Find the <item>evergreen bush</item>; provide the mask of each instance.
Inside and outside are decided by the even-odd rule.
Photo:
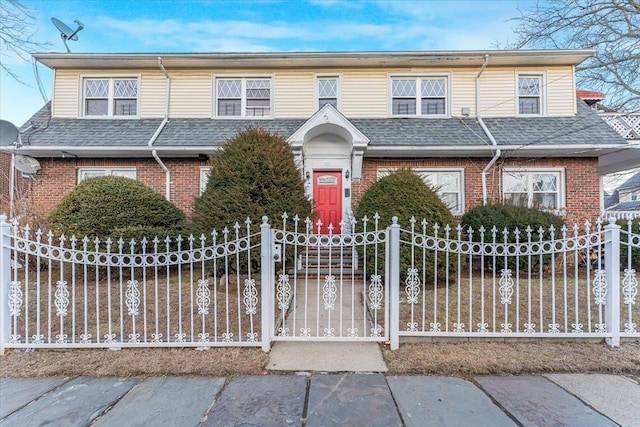
[[[563,220],[554,214],[533,208],[508,204],[493,204],[489,205],[478,206],[470,210],[462,216],[461,223],[466,233],[470,227],[473,231],[472,238],[473,242],[479,242],[481,238],[480,228],[484,226],[484,242],[489,243],[493,242],[492,228],[496,227],[496,243],[505,243],[503,231],[508,230],[507,242],[513,244],[516,240],[515,229],[519,230],[519,242],[524,243],[528,242],[527,227],[531,227],[531,242],[539,241],[541,235],[539,231],[542,227],[542,241],[551,239],[550,226],[554,228],[554,239],[562,238],[562,228],[564,224]],[[519,256],[519,269],[528,269],[528,256]],[[493,264],[493,257],[485,255],[485,267],[492,268]],[[504,257],[496,257],[496,268],[504,268]],[[538,256],[534,256],[532,260],[532,269],[538,269],[540,260]],[[509,257],[509,268],[516,268],[516,257]],[[548,257],[544,256],[542,261],[546,262]]]
[[[242,225],[246,218],[251,218],[253,231],[258,232],[262,216],[268,216],[272,225],[280,223],[284,211],[292,218],[296,214],[303,218],[312,216],[312,203],[305,197],[303,180],[296,166],[291,148],[281,135],[273,134],[260,128],[249,127],[225,142],[221,151],[211,158],[211,170],[205,191],[196,200],[192,219],[194,229],[199,233],[210,234],[214,228],[220,232],[226,226],[231,226],[237,222]]]
[[[150,240],[157,236],[161,239],[167,236],[174,238],[183,229],[185,218],[184,213],[161,195],[139,181],[124,177],[106,176],[86,179],[71,190],[61,201],[48,217],[49,224],[56,235],[64,234],[68,238],[74,235],[79,239],[86,235],[92,240],[97,237],[104,242],[108,238],[112,239],[112,252],[117,246],[116,242],[121,236],[125,241],[124,251],[130,251],[129,240],[134,239],[138,242],[144,237]],[[154,246],[150,242],[147,252]],[[160,247],[164,249],[164,241]]]
[[[423,219],[427,221],[427,235],[434,236],[433,225],[437,223],[440,227],[438,233],[438,237],[445,237],[444,226],[455,227],[455,220],[450,210],[440,199],[433,188],[429,186],[417,175],[408,169],[400,169],[379,180],[366,190],[359,204],[355,214],[357,220],[361,221],[365,214],[369,219],[368,230],[373,229],[372,218],[376,213],[380,216],[379,223],[379,228],[384,228],[392,224],[392,218],[396,216],[402,229],[411,230],[410,218],[415,217],[416,221],[416,232],[421,233]],[[410,244],[400,244],[400,267],[401,275],[405,277],[408,269],[412,266],[412,249]],[[436,271],[434,266],[435,256],[435,251],[426,250],[424,264],[426,272],[418,271],[421,278],[424,272],[427,280],[433,281]],[[447,272],[447,267],[443,253],[439,251],[437,267],[438,281],[444,280]],[[423,266],[422,256],[424,252],[420,249],[415,249],[414,267],[421,270]],[[384,250],[378,250],[378,261],[379,271],[384,271],[384,265],[385,255]],[[375,258],[374,250],[367,250],[366,261],[368,265],[373,265]],[[450,257],[448,274],[453,274],[456,270],[455,257]]]

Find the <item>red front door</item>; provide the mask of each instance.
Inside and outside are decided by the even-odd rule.
[[[340,234],[341,230],[340,223],[342,219],[342,185],[341,183],[342,171],[314,171],[313,191],[315,204],[316,216],[313,230],[317,232],[317,227],[315,224],[319,219],[322,223],[320,233],[325,234],[329,234],[328,226],[333,225],[332,234]]]

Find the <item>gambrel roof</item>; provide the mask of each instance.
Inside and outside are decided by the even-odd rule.
[[[97,119],[51,118],[49,102],[23,126],[25,130],[32,121],[38,126],[22,135],[22,153],[37,156],[60,156],[63,151],[81,157],[109,156],[120,157],[149,156],[148,142],[161,123],[163,119]],[[627,142],[582,101],[578,101],[578,114],[568,117],[516,117],[483,119],[500,147],[514,155],[543,154],[547,156],[596,156],[608,149],[618,148]],[[493,148],[475,118],[452,117],[439,119],[411,118],[348,118],[350,122],[370,140],[365,156],[487,156]],[[210,154],[241,129],[251,126],[258,126],[288,138],[305,123],[304,119],[238,120],[220,119],[181,119],[171,118],[152,146],[168,156],[196,156],[200,154]]]

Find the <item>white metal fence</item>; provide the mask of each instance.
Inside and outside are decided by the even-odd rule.
[[[398,348],[400,337],[415,336],[476,337],[600,337],[617,346],[621,337],[640,339],[637,268],[640,263],[640,237],[629,222],[622,228],[613,220],[558,230],[467,230],[412,220],[406,229],[395,221],[387,227],[375,218],[349,223],[345,234],[320,234],[320,224],[285,216],[273,230],[265,217],[257,233],[248,221],[209,235],[124,242],[57,237],[14,224],[0,216],[0,342],[2,348],[59,347],[162,347],[261,346],[267,352],[273,340],[390,340],[392,349]]]

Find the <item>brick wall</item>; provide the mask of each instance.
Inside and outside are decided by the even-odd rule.
[[[489,172],[487,176],[488,196],[490,200],[498,200],[501,194],[500,179],[502,167],[565,167],[567,221],[581,223],[588,219],[592,221],[599,215],[599,177],[597,169],[598,163],[597,159],[592,158],[582,159],[501,159]],[[52,210],[65,194],[77,184],[77,169],[86,166],[136,166],[137,179],[161,194],[165,195],[165,174],[153,159],[39,159],[42,167],[36,176],[39,182],[30,184],[30,193],[33,200],[46,211]],[[365,159],[363,163],[362,180],[352,183],[352,194],[355,207],[361,198],[363,193],[376,179],[378,167],[455,167],[464,168],[465,206],[467,210],[482,203],[481,172],[490,159],[468,159],[444,158],[442,159],[399,159],[389,160]],[[208,161],[195,159],[162,159],[171,172],[171,201],[188,215],[192,213],[194,199],[199,193],[199,167],[208,165]]]
[[[571,223],[577,222],[581,224],[586,220],[593,222],[600,212],[600,205],[598,163],[597,158],[559,158],[555,159],[500,159],[489,171],[487,175],[487,194],[490,201],[498,201],[501,193],[501,176],[502,168],[509,167],[561,167],[565,169],[566,215],[566,222]],[[365,159],[363,162],[362,179],[352,184],[352,190],[354,206],[358,203],[364,192],[377,179],[377,171],[379,167],[451,167],[464,168],[465,208],[467,210],[482,204],[482,183],[481,172],[491,159],[473,159],[443,158],[439,159]]]
[[[59,202],[77,183],[78,168],[92,166],[98,167],[123,166],[135,166],[137,179],[161,194],[165,196],[165,173],[154,159],[58,159],[39,159],[42,168],[37,175],[39,183],[31,185],[31,198],[46,211],[51,211]],[[208,165],[208,161],[203,161],[196,159],[163,159],[171,174],[170,195],[170,200],[188,215],[192,212],[195,197],[199,195],[199,183],[200,167]]]

